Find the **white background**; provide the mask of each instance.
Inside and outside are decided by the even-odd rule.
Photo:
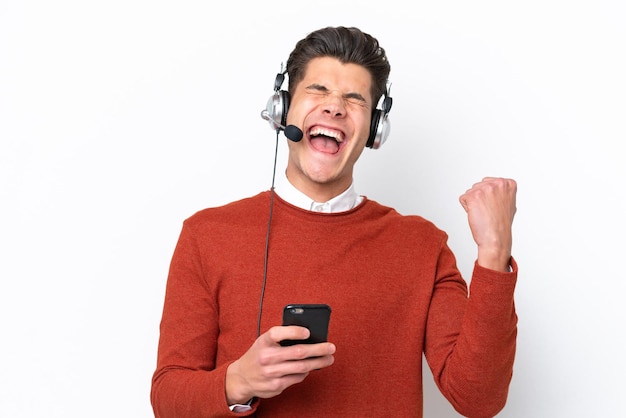
[[[168,265],[183,219],[200,209],[254,194],[270,187],[275,135],[259,115],[271,93],[275,75],[298,39],[323,25],[355,25],[379,38],[392,63],[392,127],[389,141],[379,150],[365,150],[355,177],[358,192],[404,212],[423,215],[448,232],[462,272],[469,277],[476,251],[457,197],[484,175],[515,177],[519,184],[514,253],[520,265],[516,301],[519,318],[518,354],[508,403],[500,417],[626,417],[624,276],[626,95],[626,8],[621,0],[421,1],[212,2],[208,1],[0,1],[0,417],[150,417],[149,387],[155,364],[158,330]],[[425,375],[425,417],[457,417]],[[286,147],[282,138],[278,163],[283,165]]]

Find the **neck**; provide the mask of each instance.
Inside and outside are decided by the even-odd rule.
[[[288,181],[297,189],[316,202],[326,202],[344,192],[350,187],[352,179],[351,178],[346,181],[315,182],[307,178],[303,180],[301,176],[293,175],[288,168],[286,172]]]

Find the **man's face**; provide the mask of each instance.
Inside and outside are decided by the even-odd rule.
[[[369,133],[373,105],[370,90],[372,81],[370,73],[362,66],[354,64],[343,64],[335,58],[323,57],[310,60],[303,80],[295,87],[288,112],[287,124],[298,126],[305,133],[301,142],[289,142],[289,156],[287,170],[287,175],[291,183],[301,191],[316,200],[326,200],[346,190],[351,185],[353,168],[365,146]]]

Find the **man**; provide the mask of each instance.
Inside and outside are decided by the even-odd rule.
[[[313,32],[298,43],[287,61],[289,88],[278,111],[269,106],[271,122],[290,137],[288,163],[275,189],[217,208],[205,209],[186,220],[172,259],[162,319],[157,368],[153,377],[151,399],[156,417],[198,417],[248,415],[279,417],[348,417],[422,416],[422,353],[426,358],[440,391],[461,414],[470,417],[491,417],[501,410],[506,402],[515,354],[516,324],[513,296],[518,270],[511,256],[511,228],[515,212],[516,183],[511,179],[485,178],[460,196],[478,251],[469,293],[446,241],[446,234],[420,216],[406,216],[355,193],[352,169],[365,147],[378,147],[385,139],[386,114],[390,107],[386,86],[390,68],[385,52],[373,37],[355,28],[329,27]],[[292,303],[326,303],[333,309],[328,342],[282,346],[282,340],[305,340],[310,334],[306,327],[280,326],[283,306]],[[384,95],[386,100],[382,110],[375,108]]]

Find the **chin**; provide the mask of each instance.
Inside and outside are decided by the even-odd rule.
[[[315,183],[323,185],[337,182],[340,177],[340,173],[336,169],[318,168],[320,167],[311,169],[307,173],[307,177]]]

